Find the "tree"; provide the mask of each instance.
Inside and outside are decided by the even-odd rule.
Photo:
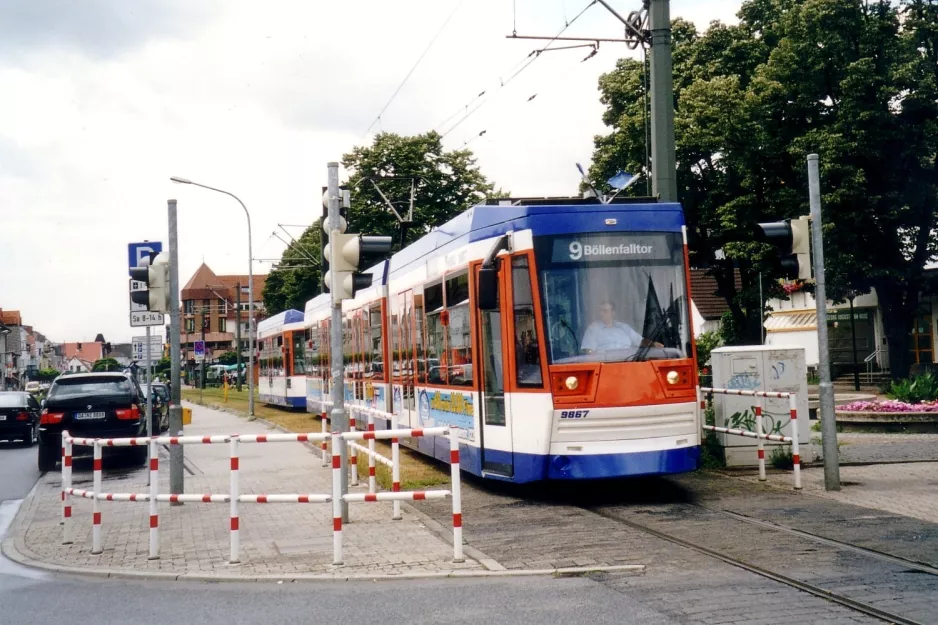
[[[444,151],[441,136],[433,131],[421,135],[403,136],[392,133],[379,133],[370,146],[358,146],[343,157],[342,163],[350,175],[345,183],[351,190],[351,206],[348,217],[350,231],[395,237],[399,247],[403,247],[476,204],[496,190],[480,171],[471,150]],[[414,187],[413,223],[400,224],[377,190],[375,183],[402,216],[408,212],[412,183]]]
[[[318,219],[315,224],[306,229],[301,236],[284,251],[280,263],[267,276],[262,296],[266,310],[272,315],[290,309],[304,310],[306,302],[320,293],[320,233]]]
[[[756,294],[759,272],[774,275],[765,246],[752,241],[751,228],[757,222],[807,214],[806,154],[820,154],[829,297],[841,301],[849,291],[865,292],[875,287],[881,305],[893,374],[902,377],[909,371],[910,331],[921,293],[929,287],[923,267],[937,255],[936,225],[938,124],[938,0],[905,0],[900,4],[846,0],[749,0],[742,5],[738,26],[713,25],[701,36],[682,20],[674,22],[675,112],[679,193],[686,212],[695,264],[710,267],[730,308],[730,320],[740,342],[757,342],[762,313]],[[643,168],[644,152],[641,99],[641,63],[625,60],[600,80],[605,122],[615,130],[597,141],[592,175],[603,180],[622,167]],[[717,263],[713,252],[722,247],[741,271],[742,291],[736,292],[728,265]],[[782,296],[775,281],[767,282],[766,296]]]
[[[92,369],[93,372],[100,372],[121,371],[122,367],[114,358],[103,358],[98,360],[93,364]]]
[[[379,133],[370,146],[358,146],[343,157],[343,166],[349,171],[349,178],[344,184],[351,189],[351,208],[348,215],[348,230],[371,235],[389,235],[395,238],[399,247],[410,243],[495,192],[493,187],[480,172],[470,150],[443,151],[440,134],[431,132],[423,135],[403,136],[391,133]],[[317,220],[296,242],[287,248],[279,265],[268,274],[263,293],[264,305],[271,315],[291,308],[303,311],[306,302],[320,293],[320,280],[321,220]],[[402,216],[408,211],[413,180],[415,194],[413,222],[405,225],[400,224],[369,179],[374,180]]]
[[[169,376],[171,369],[171,359],[167,357],[162,357],[154,366],[154,374],[164,376]]]
[[[50,382],[59,376],[61,374],[58,370],[51,368],[47,368],[39,370],[37,376],[37,380],[41,382]]]
[[[221,354],[217,359],[218,363],[224,365],[233,365],[237,363],[237,353],[233,351],[228,351]]]

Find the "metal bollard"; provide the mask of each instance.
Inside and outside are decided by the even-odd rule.
[[[159,527],[158,504],[158,494],[159,490],[158,483],[159,477],[158,472],[159,468],[158,445],[155,439],[149,440],[149,477],[150,481],[149,488],[149,524],[150,528],[149,543],[149,552],[148,559],[153,560],[159,558]]]
[[[368,492],[373,494],[376,493],[376,472],[375,449],[375,439],[373,438],[368,441],[369,454],[368,471],[369,469],[368,488]],[[372,413],[368,413],[368,432],[375,432],[374,417]]]
[[[240,562],[239,510],[238,506],[239,494],[239,440],[237,435],[232,435],[230,442],[230,538],[230,553],[229,564],[236,564]]]
[[[72,443],[71,438],[67,431],[63,431],[62,436],[62,493],[63,515],[63,544],[71,544],[71,509],[70,496],[68,491],[72,486]]]
[[[333,546],[334,550],[333,565],[343,565],[342,526],[342,503],[343,501],[341,489],[341,457],[339,452],[340,446],[338,440],[339,434],[333,431],[331,440],[332,452],[333,496],[334,543]]]
[[[96,439],[93,446],[93,518],[92,541],[92,554],[98,554],[102,553],[101,519],[100,504],[99,497],[101,493],[102,471],[102,448]]]
[[[759,481],[767,481],[766,473],[764,439],[763,439],[762,406],[755,406],[755,419],[757,439],[757,450],[759,477]]]
[[[794,489],[802,489],[800,466],[799,435],[797,417],[797,399],[795,394],[789,394],[790,420],[792,430],[792,444]]]
[[[400,492],[400,459],[399,438],[391,438],[392,448],[392,491],[396,492]],[[395,500],[392,504],[392,520],[401,520],[402,518],[400,501]],[[398,418],[396,413],[391,414],[391,429],[397,429],[398,425]]]
[[[356,487],[359,483],[358,466],[357,467],[358,452],[354,450],[350,450],[348,457],[348,461],[350,466],[351,476],[351,480],[350,484]],[[349,432],[356,432],[356,419],[354,415],[354,406],[349,406]]]
[[[453,427],[449,429],[450,450],[451,478],[451,491],[453,511],[453,534],[454,562],[464,562],[462,535],[461,494],[460,456],[457,432]]]

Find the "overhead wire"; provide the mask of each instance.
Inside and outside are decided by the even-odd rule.
[[[414,72],[426,56],[461,6],[464,4],[465,0],[460,0],[458,2],[416,61],[379,113],[363,134],[367,135],[375,125],[380,123],[382,117],[389,107],[406,84]]]
[[[461,111],[465,110],[466,114],[445,131],[441,133],[441,137],[445,137],[459,126],[492,99],[520,74],[534,63],[546,50],[550,49],[551,44],[559,37],[590,8],[598,1],[593,0],[562,28],[542,47],[531,52],[514,67],[519,68],[510,74],[507,80],[501,80],[499,85],[491,95],[470,109],[471,104],[487,93],[487,89],[474,97],[466,104],[457,109],[457,113],[449,117],[446,122],[437,127],[437,132]]]

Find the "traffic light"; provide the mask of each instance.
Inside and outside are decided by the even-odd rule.
[[[320,270],[321,292],[328,293],[329,289],[325,281],[329,268],[329,259],[326,253],[329,235],[328,196],[328,187],[323,186],[322,189],[322,198],[323,210],[322,217],[320,221],[321,232],[320,239],[321,262]],[[342,200],[339,211],[340,223],[340,232],[344,233],[347,228],[347,213],[350,202],[350,196],[348,191],[340,189],[342,192]]]
[[[808,217],[800,217],[795,219],[778,222],[758,223],[757,238],[761,241],[772,245],[777,249],[778,260],[783,276],[790,279],[797,279],[808,280],[812,278],[810,234],[810,222]]]
[[[325,286],[331,290],[335,288],[335,301],[352,298],[359,291],[372,285],[372,276],[360,271],[384,259],[392,251],[393,239],[389,236],[364,236],[360,234],[347,234],[336,231],[331,234],[329,243],[324,247],[324,258],[331,258],[332,245],[336,246],[336,261],[324,275]]]
[[[151,258],[144,265],[136,267],[130,269],[131,279],[145,284],[148,289],[140,291],[131,291],[131,297],[133,303],[146,306],[149,311],[166,313],[170,313],[169,264],[168,255],[161,253]]]

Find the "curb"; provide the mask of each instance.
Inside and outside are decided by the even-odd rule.
[[[21,538],[6,538],[0,545],[0,551],[9,559],[21,565],[54,573],[96,578],[138,580],[212,582],[258,582],[262,583],[277,582],[320,582],[385,581],[403,580],[549,576],[560,577],[576,577],[599,573],[644,573],[646,565],[642,564],[544,569],[506,570],[457,570],[421,573],[383,574],[300,574],[284,576],[274,575],[217,575],[198,573],[179,573],[69,567],[46,562],[23,554],[17,544]]]

